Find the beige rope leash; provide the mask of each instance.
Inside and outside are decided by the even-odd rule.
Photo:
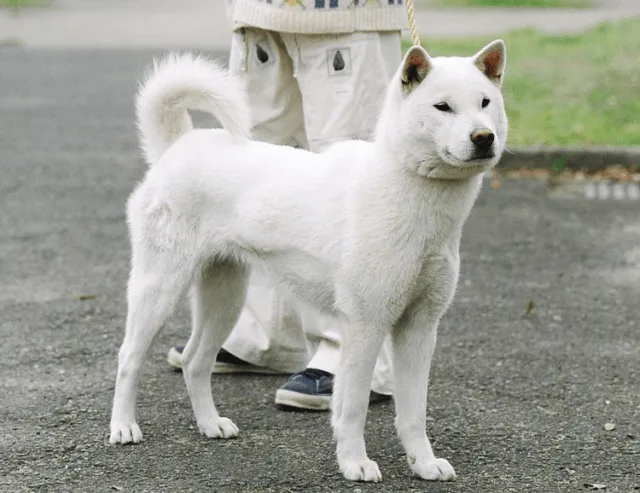
[[[411,32],[411,36],[413,45],[420,45],[420,37],[416,27],[414,11],[413,0],[405,0],[407,8],[409,25]]]

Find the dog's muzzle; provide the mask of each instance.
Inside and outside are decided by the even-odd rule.
[[[474,147],[474,151],[471,160],[490,159],[494,157],[495,153],[493,149],[493,145],[495,140],[495,135],[489,128],[480,128],[473,131],[470,135],[470,139]]]

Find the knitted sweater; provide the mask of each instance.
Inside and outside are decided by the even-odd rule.
[[[357,31],[395,31],[407,28],[407,14],[404,0],[228,0],[229,13],[233,28],[252,27],[281,32],[304,34],[332,34],[351,33]]]

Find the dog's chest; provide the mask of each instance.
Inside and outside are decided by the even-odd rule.
[[[405,309],[424,299],[435,313],[444,311],[453,297],[457,284],[460,264],[459,249],[462,228],[468,214],[470,206],[465,200],[440,195],[436,200],[423,202],[421,207],[416,207],[411,218],[407,218],[407,227],[404,236],[398,236],[397,245],[402,241],[403,248],[397,252],[396,257],[399,261],[396,265],[400,268],[404,264],[403,271],[407,273],[406,277],[396,276],[400,283],[407,283],[398,291],[405,293],[402,303]]]

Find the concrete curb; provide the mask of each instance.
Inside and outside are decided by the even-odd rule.
[[[520,168],[537,169],[552,169],[559,171],[566,169],[577,171],[598,171],[614,165],[619,165],[636,170],[640,169],[640,147],[592,147],[578,148],[554,146],[553,147],[510,148],[503,156],[497,168],[507,168],[516,169]]]

